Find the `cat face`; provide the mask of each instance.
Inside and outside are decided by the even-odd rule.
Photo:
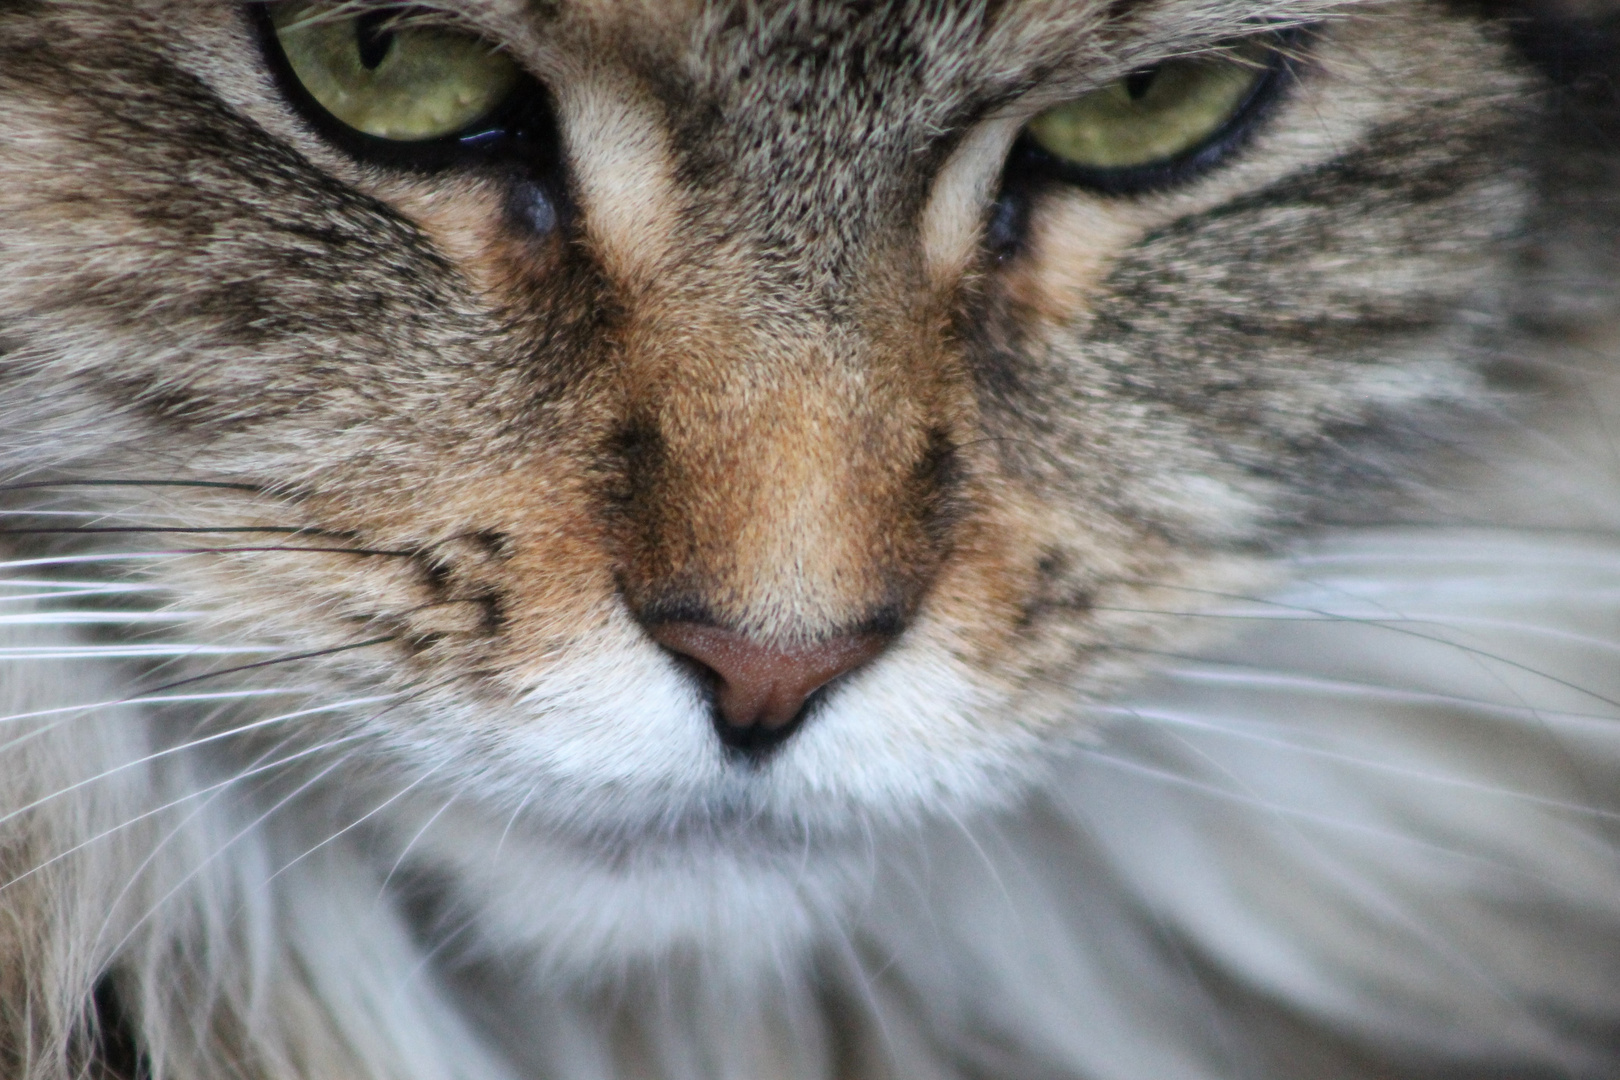
[[[141,528],[193,530],[152,564],[208,635],[272,643],[354,712],[301,719],[310,739],[360,738],[371,762],[561,826],[666,829],[686,820],[794,830],[995,797],[1054,744],[1092,731],[1084,707],[1197,631],[1194,613],[1257,580],[1262,547],[1482,392],[1464,361],[1506,260],[1524,196],[1514,162],[1515,101],[1527,91],[1496,43],[1445,6],[1193,0],[935,5],[524,3],[489,0],[433,5],[443,26],[502,55],[502,122],[466,140],[401,139],[322,91],[275,10],[201,0],[75,2],[0,8],[0,333],[8,354],[1,393],[13,472],[76,481],[88,505]],[[1137,142],[1086,127],[1101,102],[1172,101],[1167,62],[1214,51],[1252,69],[1209,120]],[[350,41],[385,50],[405,31],[384,19]],[[395,8],[327,13],[348,23]]]

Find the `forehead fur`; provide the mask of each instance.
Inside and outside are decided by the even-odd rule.
[[[442,0],[438,5],[483,26],[544,78],[564,85],[589,68],[610,65],[635,72],[644,85],[678,113],[700,106],[732,117],[757,115],[787,104],[803,112],[803,136],[839,146],[868,136],[881,142],[908,128],[914,138],[938,138],[1034,90],[1058,97],[1108,81],[1136,67],[1262,29],[1308,24],[1371,5],[1365,0],[922,0],[837,4],[784,0],[765,3],[627,0],[564,0],[526,5],[519,0]],[[881,118],[862,123],[853,119],[870,112]],[[851,123],[814,125],[815,117]]]
[[[768,272],[773,265],[812,292],[849,273],[886,231],[916,225],[929,198],[949,210],[945,236],[933,237],[929,256],[953,266],[979,216],[999,157],[1018,122],[1040,108],[1109,81],[1139,66],[1256,30],[1318,21],[1355,5],[1342,0],[1081,2],[719,3],[652,4],[583,0],[542,5],[459,5],[480,17],[554,89],[591,230],[606,261],[629,275],[655,275],[672,246],[689,249],[715,237],[750,237],[778,258],[751,271]],[[955,189],[933,187],[942,170],[956,178]],[[945,170],[954,155],[978,159]],[[937,211],[924,228],[940,229]]]

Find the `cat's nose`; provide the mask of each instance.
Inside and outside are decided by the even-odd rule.
[[[808,698],[821,687],[878,656],[892,638],[890,632],[849,633],[811,644],[786,646],[763,642],[715,625],[693,622],[666,622],[649,627],[650,634],[664,647],[696,662],[715,675],[721,739],[734,748],[749,751],[760,749],[786,738]]]

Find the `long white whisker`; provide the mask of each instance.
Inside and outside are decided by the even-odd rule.
[[[244,733],[291,720],[390,700],[400,695],[396,693],[327,704],[256,720],[153,752],[80,780],[0,816],[1,824],[56,799],[125,771],[205,745],[233,738]]]
[[[179,880],[142,915],[110,950],[111,954],[117,954],[142,926],[210,864],[243,838],[256,829],[288,803],[319,782],[345,762],[349,754],[339,756],[273,804],[250,823],[237,832]],[[116,907],[116,901],[108,906],[108,914],[96,939],[98,946]],[[120,900],[133,884],[133,878],[120,895]],[[327,748],[345,740],[337,740],[323,748]]]
[[[1274,747],[1304,756],[1333,761],[1373,771],[1406,777],[1437,785],[1482,793],[1591,817],[1620,820],[1620,812],[1539,796],[1525,792],[1390,764],[1320,747],[1243,730],[1198,718],[1192,715],[1161,710],[1119,708],[1116,712],[1161,725],[1168,725],[1216,734],[1229,739]]]
[[[1304,691],[1318,695],[1404,704],[1425,704],[1463,706],[1481,714],[1519,718],[1551,719],[1573,723],[1597,723],[1608,729],[1620,720],[1620,716],[1613,713],[1591,713],[1507,703],[1479,697],[1413,690],[1379,684],[1275,672],[1232,662],[1220,670],[1189,667],[1169,668],[1159,673],[1162,677],[1180,682],[1195,682],[1238,686],[1250,690],[1270,690],[1293,693]]]
[[[1411,637],[1419,641],[1446,646],[1481,662],[1523,672],[1620,710],[1620,702],[1588,687],[1557,676],[1492,650],[1418,630],[1416,626],[1433,626],[1432,622],[1406,625],[1395,619],[1342,616],[1326,611],[1287,605],[1279,602],[1277,606],[1297,611],[1313,611],[1322,618],[1313,621],[1378,628],[1395,635]],[[1118,650],[1151,655],[1167,656],[1192,661],[1195,657],[1129,646],[1109,646]],[[1193,592],[1208,592],[1204,590],[1188,589]],[[1163,612],[1149,611],[1155,615]]]
[[[240,691],[221,694],[217,699],[205,694],[191,695],[159,695],[79,706],[62,707],[1,718],[0,723],[49,716],[57,716],[52,722],[27,729],[23,733],[0,744],[0,754],[13,751],[20,746],[44,737],[78,718],[92,715],[98,710],[117,707],[128,704],[198,702],[213,700],[226,700],[262,696],[282,696],[306,691],[284,688],[267,691]]]
[[[443,767],[442,763],[429,769],[381,803],[292,859],[273,873],[267,881],[271,881],[301,861],[359,826],[394,803],[431,777]]]
[[[266,749],[243,769],[207,789],[207,796],[178,821],[149,849],[139,865],[126,875],[124,885],[105,907],[105,915],[94,940],[99,943],[107,932],[112,918],[125,898],[162,851],[183,832],[190,823],[204,813],[226,792],[252,775],[264,772],[315,753],[320,753],[352,740],[355,736],[320,743],[267,764],[269,759],[287,745],[291,738],[285,739]],[[168,900],[168,895],[148,909],[146,916],[154,914]],[[188,796],[169,804],[176,805],[189,800]],[[347,758],[345,753],[334,765]],[[207,865],[212,857],[201,865]]]
[[[414,846],[457,799],[459,793],[453,793],[404,846],[396,859],[380,883],[377,899],[373,906],[380,904],[392,879],[403,864]]]
[[[1111,768],[1176,787],[1190,790],[1213,799],[1346,832],[1358,834],[1407,845],[1539,881],[1541,876],[1530,873],[1524,868],[1472,853],[1458,850],[1408,835],[1374,827],[1362,822],[1338,818],[1235,792],[1164,769],[1155,768],[1087,747],[1079,747],[1077,753]]]
[[[81,705],[56,707],[0,717],[0,724],[48,716],[84,712],[126,706],[234,700],[310,692],[310,687],[276,687],[274,688],[156,695],[114,699]]]
[[[53,592],[18,593],[7,595],[0,594],[0,604],[16,604],[60,601],[61,600],[113,596],[138,595],[126,590],[108,590],[80,588]]]
[[[186,611],[112,611],[42,611],[28,614],[0,615],[0,626],[43,625],[89,625],[155,623],[165,624],[208,617],[210,613]]]
[[[1325,853],[1317,842],[1298,827],[1298,821],[1272,810],[1278,824],[1299,841],[1321,869],[1350,893],[1370,906],[1378,909],[1434,951],[1435,955],[1448,959],[1459,968],[1476,977],[1505,1003],[1519,1005],[1498,978],[1494,977],[1454,943],[1433,932],[1400,903],[1370,881],[1347,873],[1339,862]],[[1249,786],[1236,774],[1182,736],[1175,735],[1177,742],[1243,788]],[[1263,801],[1255,797],[1254,802],[1259,806]],[[1452,851],[1453,856],[1461,856],[1460,852]]]
[[[215,646],[190,643],[162,643],[158,644],[58,646],[19,646],[0,648],[0,661],[72,660],[77,659],[133,659],[165,657],[262,655],[286,652],[285,648],[278,646]]]
[[[19,518],[36,518],[41,517],[110,520],[130,520],[124,516],[126,512],[117,510],[97,511],[71,510],[56,510],[41,508],[22,510],[0,510],[0,518],[14,517]]]
[[[1420,611],[1404,612],[1398,615],[1371,615],[1298,609],[1271,612],[1221,610],[1203,611],[1097,605],[1092,610],[1218,620],[1277,622],[1339,623],[1344,622],[1370,626],[1406,627],[1418,625],[1442,629],[1485,629],[1508,630],[1582,644],[1605,651],[1620,653],[1620,643],[1531,623],[1485,617],[1427,613]],[[1453,644],[1445,639],[1435,637],[1430,640]]]
[[[0,561],[0,570],[31,567],[58,566],[162,560],[206,554],[229,554],[239,549],[207,547],[108,553],[104,552]],[[358,555],[392,555],[398,553],[386,552],[373,552],[361,549],[337,548],[306,548],[293,545],[277,546],[274,551],[296,553],[303,550],[311,553],[346,552]],[[249,548],[242,550],[257,551],[263,549]]]
[[[1308,554],[1291,557],[1288,565],[1299,568],[1379,565],[1386,564],[1396,569],[1413,566],[1438,566],[1451,568],[1452,574],[1441,573],[1433,578],[1425,574],[1423,581],[1445,581],[1457,577],[1459,571],[1470,565],[1548,567],[1566,570],[1581,567],[1620,573],[1620,558],[1600,552],[1562,549],[1555,555],[1542,550],[1527,554],[1511,548],[1494,548],[1464,539],[1449,541],[1448,549],[1417,553],[1394,545],[1388,554],[1365,551],[1339,551],[1320,555]],[[1430,544],[1437,549],[1442,545]]]
[[[42,566],[67,566],[87,564],[145,561],[179,557],[196,553],[188,550],[165,550],[123,553],[102,553],[41,557],[26,559],[0,561],[0,569],[7,569]]]
[[[164,593],[170,591],[167,586],[153,583],[72,579],[36,578],[0,578],[0,587],[53,589],[58,590],[80,590],[97,593]],[[50,597],[58,593],[50,593]]]
[[[494,848],[492,855],[492,861],[498,859],[508,837],[523,811],[529,804],[538,790],[539,784],[530,785],[524,796],[508,819]]]
[[[955,828],[965,838],[979,860],[985,867],[1008,906],[1009,910],[1016,909],[1016,904],[999,868],[973,834],[969,827],[946,801],[941,803],[940,807]]]
[[[328,749],[364,738],[361,733],[353,733],[311,747],[307,747],[280,759],[240,771],[221,781],[188,791],[185,795],[131,817],[47,859],[7,882],[0,884],[1,891],[39,872],[96,842],[130,827],[146,819],[193,800],[222,790],[242,781]]]

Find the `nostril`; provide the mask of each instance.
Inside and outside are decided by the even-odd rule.
[[[663,646],[702,665],[715,675],[719,716],[737,737],[729,742],[750,745],[779,733],[783,737],[807,700],[821,686],[878,656],[893,635],[882,633],[864,633],[843,635],[816,643],[786,646],[762,642],[717,626],[691,622],[672,622],[653,625],[648,632]]]

